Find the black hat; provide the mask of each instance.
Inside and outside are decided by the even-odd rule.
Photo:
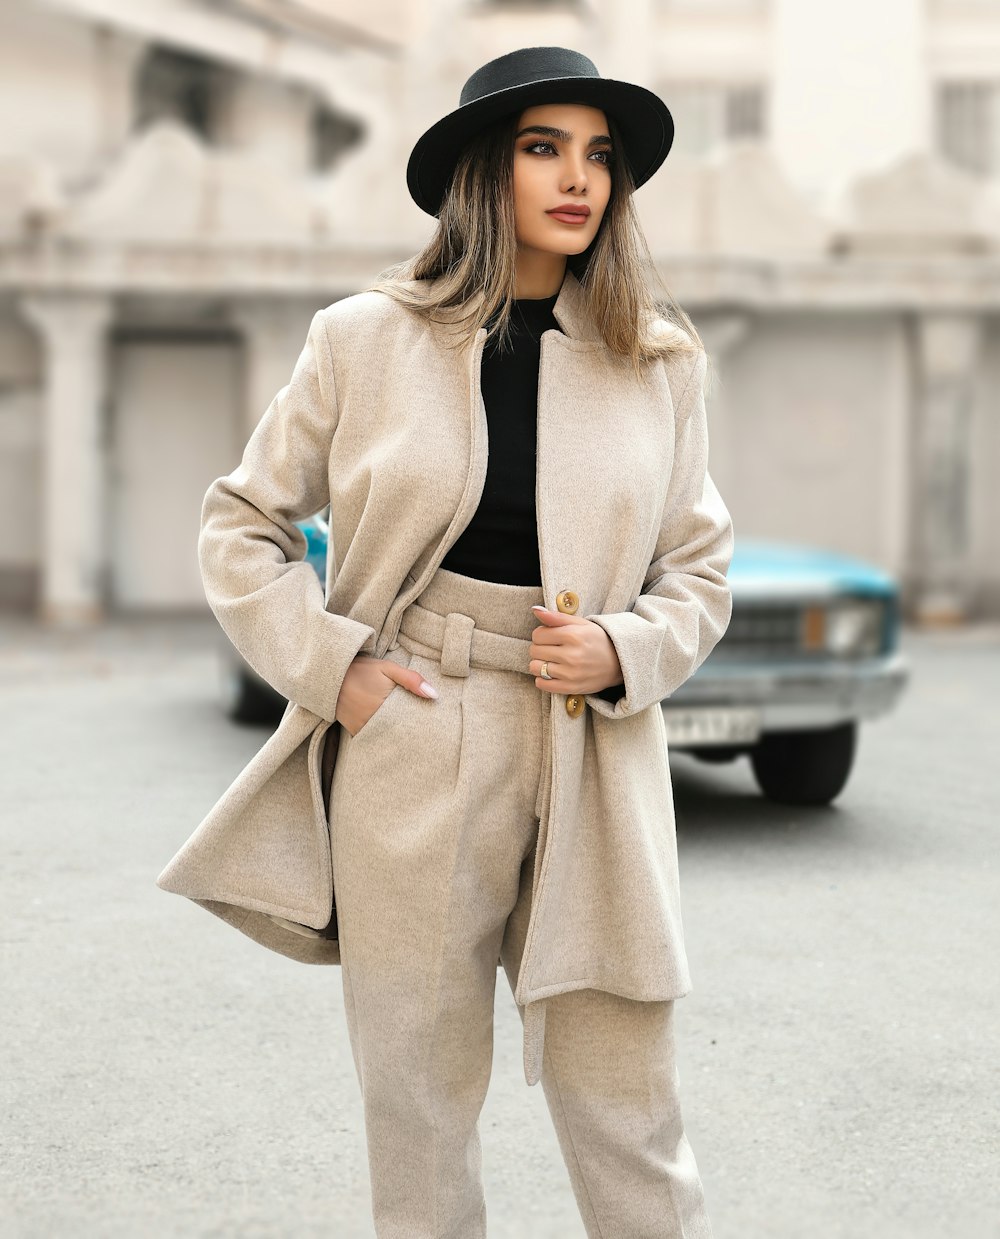
[[[426,213],[437,216],[463,145],[487,124],[538,103],[581,102],[601,109],[617,123],[636,187],[646,182],[665,161],[674,137],[673,117],[666,105],[655,93],[635,84],[601,77],[594,63],[582,53],[562,47],[543,46],[518,49],[490,61],[472,73],[462,88],[459,108],[442,117],[417,140],[407,164],[407,186],[413,199]]]

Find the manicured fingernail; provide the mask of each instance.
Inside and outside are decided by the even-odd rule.
[[[436,699],[439,695],[437,690],[431,685],[426,682],[421,682],[421,689],[425,695]]]
[[[536,605],[532,605],[531,609],[536,610],[547,610],[547,608],[543,606],[535,604]]]

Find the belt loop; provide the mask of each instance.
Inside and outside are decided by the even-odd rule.
[[[475,627],[475,621],[470,617],[458,612],[449,612],[445,619],[441,650],[441,669],[444,674],[459,677],[467,677],[470,672],[470,660],[472,633]]]

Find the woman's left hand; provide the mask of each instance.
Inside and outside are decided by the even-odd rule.
[[[623,682],[621,666],[613,643],[605,630],[593,621],[578,616],[541,608],[531,608],[543,625],[532,632],[529,670],[534,672],[536,686],[554,692],[579,695],[592,694]],[[541,676],[542,661],[548,661],[547,669],[553,680],[547,680]]]

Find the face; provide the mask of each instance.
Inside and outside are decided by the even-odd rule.
[[[582,104],[557,103],[529,107],[522,112],[517,126],[513,158],[513,184],[517,238],[522,255],[534,251],[547,254],[570,255],[581,253],[595,239],[611,194],[613,150],[604,111]],[[552,210],[568,204],[589,208],[589,214],[560,216]]]

